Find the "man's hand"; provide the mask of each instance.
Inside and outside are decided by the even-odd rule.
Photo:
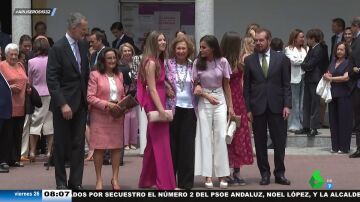
[[[67,104],[66,104],[62,106],[61,109],[62,114],[64,119],[67,120],[73,119],[72,118],[73,114],[71,109],[69,105]]]
[[[284,107],[283,112],[283,116],[284,120],[287,120],[290,114],[290,109],[288,107]]]
[[[250,122],[253,122],[253,119],[252,112],[248,112],[247,115]]]

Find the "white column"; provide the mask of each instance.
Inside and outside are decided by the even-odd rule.
[[[18,44],[19,44],[19,41],[20,37],[24,34],[28,34],[30,37],[31,35],[31,15],[14,15],[14,9],[17,8],[27,8],[31,9],[31,1],[27,0],[12,0],[12,42]]]
[[[196,0],[195,3],[195,33],[196,49],[198,50],[201,37],[208,34],[214,34],[214,0]]]

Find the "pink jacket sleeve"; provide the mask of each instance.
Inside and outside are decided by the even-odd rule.
[[[100,82],[99,78],[100,74],[96,71],[92,71],[90,74],[90,78],[88,84],[87,98],[88,104],[92,107],[99,108],[97,109],[105,110],[107,102],[107,100],[103,100],[99,98],[100,91],[99,93],[98,90],[97,91],[99,85],[102,85],[98,82]]]

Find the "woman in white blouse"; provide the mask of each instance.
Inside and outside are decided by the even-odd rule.
[[[294,132],[300,131],[303,127],[302,126],[302,110],[304,85],[303,80],[304,71],[302,70],[300,66],[304,59],[307,53],[307,50],[305,46],[304,33],[301,29],[296,29],[291,32],[289,39],[288,44],[285,50],[286,56],[290,59],[291,63],[291,78],[292,100],[292,112],[289,118],[288,127],[289,131]]]

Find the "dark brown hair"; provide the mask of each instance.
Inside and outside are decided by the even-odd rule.
[[[48,54],[48,53],[50,46],[48,41],[46,40],[48,39],[43,38],[39,38],[34,41],[33,48],[34,53],[36,57],[39,56],[47,56]]]
[[[345,47],[345,58],[348,58],[349,54],[349,48],[346,42],[342,41],[338,43],[335,45],[335,46],[333,54],[334,55],[336,60],[339,59],[339,57],[338,59],[336,52],[337,54],[337,49],[340,45],[344,45]]]
[[[239,33],[237,32],[226,32],[223,36],[220,44],[221,52],[222,56],[226,58],[228,61],[231,67],[231,69],[234,69],[239,66],[238,65],[240,58],[239,59],[241,47],[241,37]]]
[[[213,51],[213,55],[214,59],[218,59],[221,58],[221,52],[220,47],[218,41],[216,37],[212,35],[204,35],[200,40],[200,44],[203,40]],[[205,70],[207,69],[207,65],[206,62],[207,58],[203,57],[201,57],[201,53],[199,52],[197,59],[196,68],[199,70]]]
[[[105,60],[106,60],[105,56],[107,52],[111,52],[111,51],[115,53],[116,59],[117,62],[118,60],[119,59],[117,50],[112,48],[104,48],[104,49],[100,55],[99,59],[96,65],[96,70],[100,72],[101,74],[105,74],[106,69],[105,64]],[[115,74],[118,74],[119,71],[117,67],[116,66],[113,70],[114,75]]]

